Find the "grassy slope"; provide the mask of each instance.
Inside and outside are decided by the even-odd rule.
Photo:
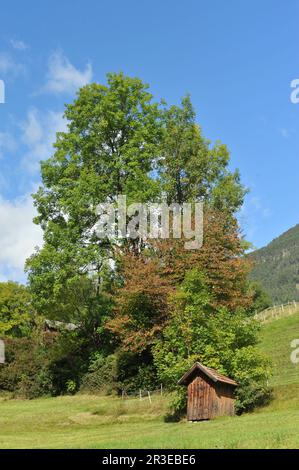
[[[167,406],[167,397],[154,397],[152,405],[145,399],[141,402],[137,399],[124,401],[114,398],[79,395],[72,397],[51,398],[28,401],[2,399],[0,403],[0,448],[208,448],[299,448],[299,365],[293,365],[290,361],[290,341],[299,336],[299,314],[267,324],[263,327],[261,348],[273,357],[274,367],[273,383],[275,387],[275,399],[271,405],[254,413],[232,418],[220,418],[209,422],[193,423],[184,422],[172,424],[164,423],[162,418]]]
[[[261,348],[267,355],[271,357],[273,365],[273,369],[272,386],[279,386],[295,384],[299,384],[299,365],[294,365],[289,358],[292,351],[290,344],[293,339],[299,338],[299,313],[294,315],[276,320],[264,325],[261,332]]]

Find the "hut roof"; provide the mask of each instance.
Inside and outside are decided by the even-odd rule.
[[[198,362],[196,362],[181,378],[178,382],[179,385],[185,385],[189,383],[191,378],[197,370],[201,371],[214,382],[221,382],[236,386],[239,384],[237,382],[230,378],[221,374],[214,369],[205,366]]]

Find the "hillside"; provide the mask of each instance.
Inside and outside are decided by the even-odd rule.
[[[294,300],[299,300],[299,224],[298,224],[274,240],[267,246],[254,252],[249,255],[254,261],[255,265],[252,275],[253,279],[258,281],[270,296],[274,303],[283,303]]]
[[[226,417],[194,424],[183,421],[179,423],[165,423],[163,419],[170,397],[154,395],[151,403],[145,398],[141,401],[137,398],[124,400],[114,397],[106,397],[86,395],[66,396],[54,398],[45,398],[28,401],[0,399],[0,448],[179,448],[299,448],[299,428],[299,364],[295,365],[290,360],[290,341],[299,336],[299,313],[262,325],[260,348],[273,360],[274,372],[271,383],[274,387],[274,399],[270,406],[239,417]]]
[[[298,387],[299,391],[299,364],[293,364],[290,359],[291,351],[292,353],[291,343],[294,339],[299,338],[299,311],[295,314],[284,318],[277,319],[263,325],[260,335],[261,339],[260,349],[269,357],[270,357],[273,365],[273,375],[270,384],[274,387],[278,387],[285,388],[286,393],[290,386]]]

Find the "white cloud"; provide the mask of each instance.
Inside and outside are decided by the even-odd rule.
[[[48,63],[48,70],[46,83],[42,89],[42,91],[56,94],[65,93],[74,93],[79,88],[91,82],[93,73],[91,64],[87,62],[85,69],[82,71],[78,70],[59,50],[50,55]]]
[[[10,42],[11,46],[15,49],[21,51],[23,51],[29,48],[29,47],[24,41],[15,39],[11,39]]]
[[[14,69],[14,63],[10,55],[5,53],[0,53],[0,72],[5,75],[6,74],[13,69]]]
[[[22,164],[25,169],[31,173],[34,173],[39,170],[39,165],[40,161],[49,158],[53,152],[53,144],[56,139],[56,133],[66,131],[67,125],[62,112],[47,111],[42,113],[35,108],[31,108],[27,114],[26,120],[20,125],[23,132],[22,137],[22,141],[27,148],[22,160]]]
[[[10,133],[6,132],[0,132],[0,158],[1,160],[5,156],[5,152],[13,152],[17,149],[17,144],[14,138]]]
[[[0,197],[0,220],[1,224],[0,239],[0,280],[6,280],[11,279],[19,281],[24,281],[24,271],[23,271],[25,260],[33,253],[35,246],[42,246],[42,232],[39,226],[35,225],[32,220],[36,213],[30,195],[26,195],[13,201],[6,200]]]
[[[16,76],[25,71],[25,66],[22,64],[15,61],[10,54],[6,53],[0,52],[0,73],[2,76],[6,76],[9,74],[13,76]]]

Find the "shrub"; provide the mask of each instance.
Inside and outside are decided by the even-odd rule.
[[[182,417],[185,414],[187,405],[187,396],[186,389],[181,387],[177,388],[173,396],[169,406],[169,410],[167,414],[166,414],[164,418],[165,422],[178,422]]]
[[[87,362],[85,348],[85,341],[81,338],[79,334],[72,332],[62,332],[58,334],[45,332],[40,328],[36,328],[32,332],[31,338],[5,338],[6,350],[6,363],[0,370],[0,389],[12,392],[14,396],[18,396],[31,399],[44,395],[56,395],[66,393],[75,393],[78,389],[82,375],[86,372],[86,366]]]
[[[77,388],[77,384],[72,380],[68,380],[66,383],[66,389],[69,394],[74,394],[76,392]]]
[[[90,359],[90,363],[88,371],[82,378],[80,390],[85,391],[96,393],[100,392],[110,394],[117,389],[117,359],[116,355],[110,355],[105,357],[98,352],[92,354]]]
[[[36,341],[36,338],[31,339],[27,338],[21,338],[17,339],[8,339],[5,341],[6,345],[6,362],[0,371],[0,389],[12,392],[14,396],[18,396],[31,399],[39,396],[53,393],[52,380],[51,374],[48,365],[47,352],[44,344]]]
[[[128,393],[137,391],[141,389],[153,390],[159,386],[159,382],[157,376],[157,371],[153,361],[152,355],[149,350],[145,350],[140,354],[124,351],[118,351],[118,383],[119,389],[123,389]]]

